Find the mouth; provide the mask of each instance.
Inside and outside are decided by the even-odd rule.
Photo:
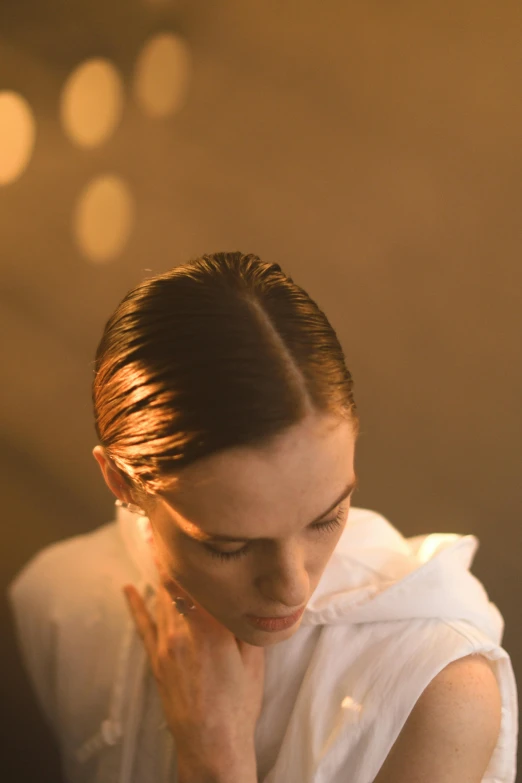
[[[280,617],[269,617],[249,615],[246,616],[250,623],[256,627],[268,631],[276,631],[283,630],[295,624],[299,619],[304,611],[305,607],[304,606],[292,614]]]
[[[261,620],[285,620],[296,615],[300,613],[304,607],[302,607],[287,615],[275,616],[265,616],[261,615],[259,616],[251,615],[247,615],[250,617],[254,617]]]

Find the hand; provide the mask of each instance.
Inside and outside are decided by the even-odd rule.
[[[160,695],[167,724],[175,740],[178,754],[189,765],[193,759],[208,769],[222,768],[228,764],[255,765],[254,732],[261,708],[264,682],[264,649],[241,641],[196,602],[169,576],[165,573],[156,559],[161,580],[157,593],[155,622],[150,616],[140,595],[131,584],[124,588],[137,629],[144,643]],[[179,614],[172,602],[173,596],[181,596],[197,606],[186,617]]]

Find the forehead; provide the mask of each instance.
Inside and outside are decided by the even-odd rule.
[[[240,447],[226,450],[199,461],[182,472],[170,491],[162,493],[168,507],[182,524],[184,520],[204,531],[230,533],[230,524],[234,525],[234,534],[253,535],[273,520],[277,530],[284,519],[294,520],[301,515],[311,518],[320,515],[343,489],[354,474],[355,435],[350,421],[316,422],[306,421],[279,436],[263,449]]]

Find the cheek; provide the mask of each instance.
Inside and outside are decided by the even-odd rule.
[[[241,584],[241,579],[238,573],[206,557],[201,553],[196,554],[193,550],[193,545],[186,546],[186,542],[164,541],[156,535],[155,544],[155,550],[159,555],[160,568],[167,582],[176,582],[190,594],[207,607],[210,601],[213,605],[225,604],[229,605],[233,600],[237,600],[237,596],[244,595],[249,586]]]
[[[167,588],[171,592],[176,589],[176,582],[182,587],[187,589],[187,570],[184,566],[183,558],[181,558],[175,546],[167,542],[157,532],[152,534],[152,538],[150,544],[152,555],[161,581]]]

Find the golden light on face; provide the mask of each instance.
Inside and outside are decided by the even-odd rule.
[[[156,550],[166,569],[190,596],[239,638],[252,644],[268,645],[287,639],[297,631],[303,616],[302,610],[297,618],[287,617],[306,606],[316,588],[343,531],[348,515],[355,474],[353,463],[354,440],[350,430],[346,428],[324,434],[304,426],[265,454],[244,449],[213,456],[191,470],[184,487],[159,502],[151,520]],[[286,618],[284,622],[258,621],[253,618]],[[235,541],[220,540],[223,535],[238,537]]]
[[[297,531],[295,535],[277,540],[258,540],[252,543],[246,553],[225,561],[211,553],[204,542],[184,535],[172,521],[172,512],[157,515],[154,542],[165,568],[189,595],[240,639],[263,646],[279,642],[293,635],[299,627],[304,614],[301,610],[295,618],[289,617],[297,609],[304,610],[318,584],[345,526],[349,510],[350,498],[346,498],[334,514],[330,514],[323,531],[308,525]],[[286,622],[256,621],[252,616],[266,618],[284,618]]]

